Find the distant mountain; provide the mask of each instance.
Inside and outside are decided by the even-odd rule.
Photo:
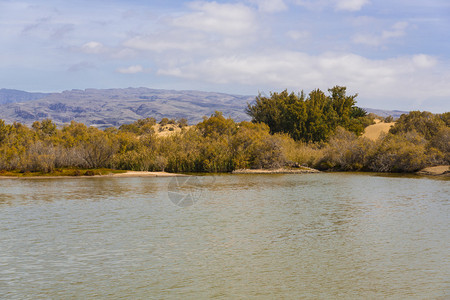
[[[245,113],[246,104],[254,101],[255,96],[230,95],[230,94],[196,91],[183,91],[140,88],[127,88],[125,89],[93,89],[65,91],[61,93],[30,93],[16,90],[0,89],[0,118],[9,123],[18,122],[29,125],[36,121],[48,118],[52,119],[55,123],[60,125],[74,121],[101,128],[105,128],[130,123],[142,118],[153,117],[158,120],[164,117],[177,119],[186,118],[190,124],[195,124],[201,121],[203,116],[209,116],[217,110],[223,112],[224,116],[232,118],[236,121],[251,120]],[[406,112],[371,109],[366,109],[369,113],[372,112],[383,117],[391,115],[395,118]]]
[[[386,117],[391,116],[395,119],[400,117],[402,114],[406,114],[408,113],[407,111],[391,110],[384,110],[368,108],[363,108],[369,113],[373,113],[381,117]]]
[[[201,121],[203,116],[209,116],[217,110],[223,112],[224,116],[229,116],[237,121],[248,120],[249,118],[244,111],[248,102],[252,102],[256,98],[252,96],[233,95],[221,93],[194,91],[163,90],[144,88],[128,88],[124,89],[93,89],[65,91],[61,93],[46,94],[34,101],[25,100],[11,101],[5,104],[0,104],[0,118],[8,123],[17,122],[29,125],[35,121],[50,118],[57,124],[68,123],[73,120],[88,125],[104,128],[133,122],[141,118],[153,117],[159,120],[164,117],[173,118],[186,118],[190,124],[195,124]],[[21,96],[31,93],[23,92],[16,95]]]
[[[24,102],[36,100],[41,99],[51,94],[46,93],[32,93],[18,90],[10,89],[2,89],[4,88],[0,89],[0,105],[3,104],[19,102]]]

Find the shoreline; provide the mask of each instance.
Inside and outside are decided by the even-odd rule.
[[[151,177],[180,177],[193,176],[193,174],[170,173],[166,172],[133,171],[127,171],[122,173],[111,173],[100,175],[92,175],[94,176],[84,175],[77,176],[63,175],[59,176],[55,175],[17,176],[12,175],[8,176],[0,175],[0,179],[52,179],[65,178],[63,179],[72,178],[128,178]],[[311,174],[322,173],[320,170],[307,167],[290,169],[286,168],[270,169],[240,169],[232,171],[231,174],[306,174]],[[410,173],[400,173],[404,174],[439,177],[450,177],[450,165],[442,165],[440,166],[427,167],[419,171]],[[382,174],[384,172],[374,172]],[[386,173],[389,174],[397,174],[395,173]],[[215,172],[210,174],[216,174]]]
[[[124,173],[112,173],[101,175],[97,175],[89,176],[85,175],[75,176],[51,176],[53,175],[47,176],[43,175],[35,176],[0,176],[0,179],[52,179],[65,178],[63,179],[72,178],[123,178],[154,177],[177,177],[190,176],[188,175],[176,173],[160,172],[136,171],[128,171]]]

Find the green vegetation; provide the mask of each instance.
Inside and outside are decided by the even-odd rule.
[[[338,126],[342,127],[358,135],[362,134],[366,126],[370,125],[373,121],[363,109],[355,106],[357,95],[346,96],[346,87],[336,86],[328,90],[331,94],[327,96],[319,89],[312,91],[306,99],[303,91],[298,95],[284,91],[280,93],[272,93],[270,98],[259,95],[253,105],[249,104],[247,110],[248,115],[252,116],[252,122],[260,123],[264,123],[268,125],[271,133],[284,133],[288,134],[295,140],[300,140],[306,142],[314,142],[325,141],[335,131]]]
[[[390,132],[373,141],[360,136],[366,126],[372,123],[374,116],[367,116],[365,111],[355,106],[355,96],[346,96],[344,87],[335,87],[330,90],[330,96],[326,96],[319,90],[312,91],[306,100],[302,92],[299,96],[286,92],[272,94],[271,98],[258,97],[255,104],[248,107],[248,112],[253,118],[252,122],[235,122],[218,111],[195,126],[187,126],[187,120],[161,120],[160,124],[178,124],[182,131],[160,137],[152,128],[158,123],[152,117],[114,128],[102,130],[74,122],[59,128],[50,120],[35,122],[30,128],[19,123],[7,124],[0,119],[0,165],[1,175],[19,174],[26,176],[48,174],[55,175],[89,175],[104,174],[116,170],[187,172],[227,172],[244,168],[269,168],[305,166],[327,170],[358,170],[384,172],[413,172],[427,166],[450,164],[450,113],[435,115],[430,113],[414,111],[401,116]]]

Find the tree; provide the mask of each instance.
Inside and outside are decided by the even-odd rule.
[[[269,97],[258,96],[253,104],[248,104],[246,111],[248,115],[252,117],[252,122],[257,123],[261,122],[268,125],[272,134],[277,133],[287,133],[295,140],[310,142],[324,141],[339,125],[359,135],[362,133],[367,123],[365,119],[367,114],[364,110],[355,106],[357,94],[350,96],[346,96],[346,87],[336,86],[329,90],[331,96],[326,96],[322,91],[318,89],[311,91],[306,99],[303,92],[297,95],[293,93],[288,94],[287,89],[280,93],[271,93]]]

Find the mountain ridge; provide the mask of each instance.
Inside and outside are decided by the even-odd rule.
[[[38,100],[45,97],[45,96],[50,95],[50,93],[30,92],[13,89],[9,89],[1,88],[0,91],[0,105],[3,104],[13,103],[20,102],[25,102],[29,101]]]
[[[52,119],[56,124],[60,125],[74,121],[101,128],[105,128],[130,123],[143,118],[153,117],[158,120],[165,117],[177,119],[184,118],[188,120],[190,124],[195,124],[201,121],[204,116],[209,116],[216,111],[220,111],[226,116],[238,121],[251,120],[245,112],[248,103],[254,102],[256,96],[237,95],[215,92],[208,92],[193,90],[177,90],[155,89],[143,87],[131,88],[89,89],[82,90],[76,89],[55,93],[32,93],[18,90],[0,89],[0,118],[9,123],[18,122],[28,125],[46,118]],[[374,109],[365,109],[383,117],[391,115],[395,118],[406,112]]]

